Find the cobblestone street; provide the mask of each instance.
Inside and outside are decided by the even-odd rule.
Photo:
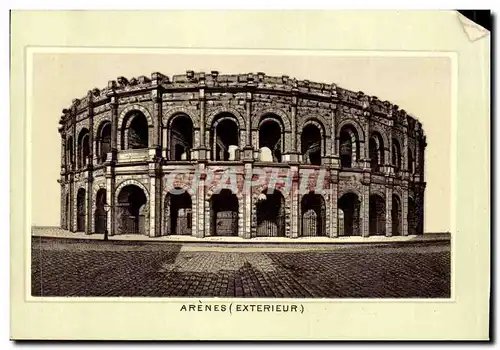
[[[450,245],[446,243],[393,245],[296,246],[292,249],[283,244],[276,247],[246,244],[242,246],[220,245],[195,245],[174,243],[94,242],[58,239],[33,238],[32,249],[32,296],[137,296],[160,297],[248,297],[341,298],[424,298],[433,297],[446,298],[450,296]]]

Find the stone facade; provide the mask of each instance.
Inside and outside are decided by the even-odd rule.
[[[94,88],[82,99],[75,99],[60,118],[61,150],[61,226],[71,231],[106,232],[110,235],[129,233],[157,236],[176,234],[191,234],[197,237],[216,235],[237,235],[244,238],[259,236],[283,236],[293,238],[304,236],[395,235],[423,234],[424,182],[424,157],[426,138],[421,123],[397,106],[372,96],[343,89],[335,85],[258,74],[221,75],[217,72],[199,73],[189,71],[170,78],[159,73],[130,79],[119,77],[102,90]]]

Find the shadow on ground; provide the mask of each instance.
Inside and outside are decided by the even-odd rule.
[[[264,251],[252,252],[182,251],[183,244],[171,243],[115,242],[38,239],[32,241],[32,292],[33,296],[184,297],[347,298],[450,298],[450,253],[449,244],[398,246],[342,247],[342,249],[319,251],[269,252]]]

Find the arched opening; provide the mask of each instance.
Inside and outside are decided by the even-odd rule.
[[[382,168],[385,163],[383,139],[379,133],[373,133],[370,138],[369,143],[369,148],[371,168],[372,172],[381,172]]]
[[[415,161],[412,150],[409,147],[408,150],[408,169],[410,174],[413,174],[414,170],[414,163]]]
[[[346,193],[340,198],[338,202],[339,214],[339,236],[361,236],[360,215],[360,205],[361,203],[357,195],[353,193]]]
[[[78,138],[78,168],[81,169],[87,166],[88,165],[90,150],[89,137],[89,133],[88,129],[85,128],[81,130],[81,131]]]
[[[322,149],[321,145],[322,141],[321,131],[318,127],[312,124],[307,124],[304,128],[302,132],[301,139],[301,152],[303,156],[303,161],[307,164],[317,165],[321,165],[321,161]]]
[[[351,125],[344,125],[340,131],[339,138],[339,150],[341,167],[346,168],[352,168],[355,164],[355,163],[359,158],[359,136],[355,128]]]
[[[107,154],[111,151],[111,122],[107,121],[102,124],[98,133],[97,148],[96,152],[98,156],[98,162],[101,163],[105,162],[107,158]]]
[[[165,199],[165,230],[166,234],[175,235],[191,235],[192,231],[192,200],[190,195],[186,190],[181,193],[168,193]],[[183,191],[176,187],[176,192]]]
[[[266,188],[260,195],[256,205],[257,225],[257,230],[256,235],[259,237],[281,237],[285,236],[285,201],[283,196],[279,190],[275,190],[269,195]]]
[[[74,162],[74,152],[73,137],[70,136],[67,140],[66,147],[66,159],[67,169],[69,170],[73,168]]]
[[[211,214],[211,234],[218,236],[238,236],[238,197],[228,189],[223,189],[218,193],[212,195],[210,200]]]
[[[417,208],[416,204],[413,198],[409,197],[408,200],[408,212],[407,216],[408,220],[408,234],[411,235],[416,235],[417,233],[417,214],[418,216]]]
[[[399,143],[397,139],[393,138],[392,141],[392,164],[394,167],[396,173],[398,173],[401,169],[401,148]]]
[[[212,138],[211,140],[212,144],[213,160],[226,161],[239,160],[239,154],[237,151],[239,147],[239,128],[232,115],[227,113],[222,113],[214,123],[212,127]]]
[[[122,233],[145,234],[145,223],[147,211],[147,199],[143,190],[139,187],[135,185],[126,185],[120,192],[118,196],[117,211],[117,232]]]
[[[106,199],[106,189],[100,188],[97,193],[95,201],[96,207],[94,216],[95,226],[95,233],[105,233],[106,228],[107,224],[107,217],[105,209]]]
[[[386,229],[386,217],[385,219],[386,214],[385,203],[384,199],[378,195],[370,195],[369,212],[369,223],[370,235],[385,235]]]
[[[149,129],[148,122],[146,116],[142,112],[136,111],[132,111],[127,114],[123,121],[122,130],[122,140],[121,147],[123,150],[128,149],[141,149],[148,148],[149,142]]]
[[[171,124],[170,129],[170,159],[176,161],[187,160],[191,160],[191,151],[193,147],[193,125],[191,119],[187,116],[182,114],[175,117]]]
[[[401,203],[398,197],[399,196],[397,196],[393,194],[392,197],[392,208],[391,212],[392,222],[392,235],[395,236],[401,235]]]
[[[281,162],[282,158],[282,150],[283,152],[282,143],[282,128],[276,119],[268,118],[262,121],[259,127],[259,146],[261,153],[260,161],[271,162]],[[268,156],[266,153],[266,148],[270,151]]]
[[[304,195],[301,202],[301,224],[301,232],[302,236],[306,237],[315,236],[326,236],[326,208],[324,199],[321,195],[311,192],[311,193]]]
[[[85,231],[86,206],[86,193],[85,189],[81,188],[80,188],[77,193],[77,231],[81,232]]]

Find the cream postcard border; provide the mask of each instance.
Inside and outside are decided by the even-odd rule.
[[[136,12],[128,14],[134,18],[134,28],[124,28],[120,26],[127,18],[127,12],[34,12],[12,13],[11,108],[11,150],[11,185],[11,336],[15,338],[76,339],[427,339],[485,339],[488,335],[489,249],[489,37],[473,43],[467,39],[459,26],[453,27],[456,15],[453,11],[375,11],[291,11],[287,14],[269,11],[259,13],[189,12],[191,30],[183,38],[162,36],[163,31],[148,36],[147,25],[162,18],[169,28],[186,20],[186,13]],[[393,300],[370,302],[363,300],[294,300],[307,305],[304,314],[251,314],[181,313],[177,302],[161,299],[146,303],[125,303],[108,300],[97,302],[26,302],[24,287],[28,261],[24,257],[29,228],[26,224],[27,203],[25,183],[27,147],[22,138],[27,126],[25,111],[25,56],[27,46],[60,46],[185,47],[249,48],[270,47],[312,51],[325,50],[325,41],[317,41],[315,34],[327,34],[339,27],[343,28],[343,36],[329,37],[327,49],[344,50],[388,50],[425,51],[458,52],[458,65],[454,63],[454,89],[452,97],[457,96],[458,106],[453,106],[452,112],[457,118],[457,123],[452,123],[453,141],[464,140],[451,148],[454,155],[460,155],[453,181],[455,206],[452,210],[452,253],[452,301],[434,300],[423,303],[412,300]],[[220,35],[219,21],[224,19],[227,25],[240,20],[240,31]],[[275,23],[264,27],[278,31],[263,34],[255,19],[266,21],[274,17]],[[289,28],[301,20],[301,35],[290,41],[297,29],[286,31],[277,29]],[[440,27],[441,36],[436,36],[424,28],[432,24]],[[249,32],[252,26],[259,29],[252,38],[242,34]],[[73,28],[71,40],[64,33],[65,28]],[[206,34],[219,35],[218,39],[207,41]],[[395,23],[399,24],[400,31],[390,30]],[[205,32],[196,40],[191,40],[199,33],[202,28]],[[369,41],[360,34],[360,30],[373,39]],[[141,39],[131,31],[143,32]],[[470,118],[472,103],[474,118]]]

